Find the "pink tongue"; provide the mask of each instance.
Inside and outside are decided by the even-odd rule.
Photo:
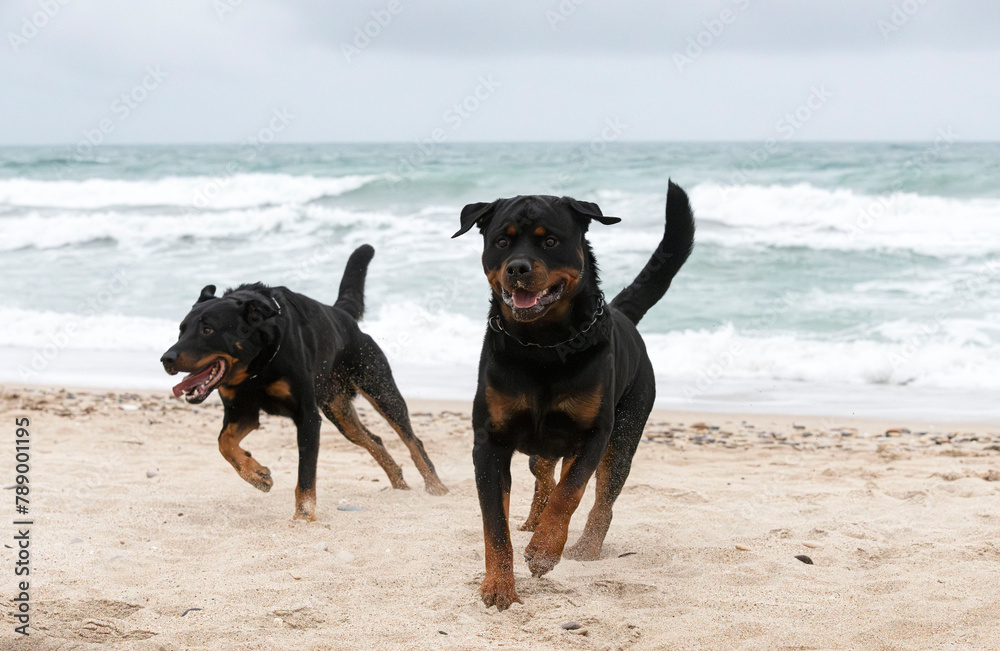
[[[512,295],[513,303],[516,308],[523,309],[532,307],[538,302],[538,292],[531,292],[521,289],[516,289]]]
[[[175,397],[179,397],[190,389],[196,386],[206,379],[213,369],[214,368],[214,364],[201,373],[197,375],[192,374],[185,377],[182,382],[173,387],[173,393]]]

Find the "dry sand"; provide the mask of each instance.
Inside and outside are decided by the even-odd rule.
[[[399,649],[496,647],[538,649],[997,649],[1000,637],[1000,426],[870,422],[842,419],[653,413],[599,561],[586,563],[564,560],[546,578],[532,579],[521,562],[515,570],[522,604],[502,613],[486,609],[475,593],[483,573],[483,544],[472,467],[468,404],[411,402],[414,425],[452,493],[442,498],[427,495],[403,445],[370,409],[361,416],[385,440],[415,491],[393,491],[372,459],[324,422],[316,523],[291,522],[296,460],[294,429],[288,419],[266,418],[244,446],[272,470],[276,486],[266,495],[240,480],[215,447],[222,413],[216,398],[196,408],[162,395],[6,387],[0,405],[7,444],[0,446],[0,485],[12,481],[14,415],[32,419],[32,634],[28,640],[15,636],[9,614],[0,628],[0,649]],[[9,612],[14,589],[13,491],[0,491],[2,541],[0,601]],[[516,551],[529,541],[516,527],[527,514],[532,487],[525,457],[516,457],[511,511]],[[586,520],[581,510],[571,524],[571,543]],[[576,632],[560,627],[570,620],[582,624]],[[362,507],[361,511],[338,511],[340,504]]]

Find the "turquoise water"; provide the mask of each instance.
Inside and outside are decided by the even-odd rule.
[[[0,347],[18,351],[0,370],[0,378],[48,383],[72,380],[57,360],[24,379],[24,360],[75,324],[60,351],[64,360],[103,350],[119,351],[155,373],[155,353],[170,345],[177,323],[204,284],[229,285],[261,279],[332,302],[346,256],[359,243],[370,242],[378,250],[369,272],[367,325],[416,389],[430,376],[438,393],[465,397],[477,356],[488,294],[478,261],[481,243],[474,234],[451,241],[463,204],[517,194],[563,194],[596,202],[624,222],[590,229],[606,291],[611,296],[638,272],[661,236],[667,178],[688,189],[698,220],[697,248],[663,301],[641,322],[665,400],[678,393],[693,407],[726,388],[801,387],[845,396],[872,386],[960,395],[1000,388],[1000,249],[1000,145],[951,142],[946,136],[933,143],[891,144],[724,144],[618,143],[422,145],[415,144],[145,147],[106,148],[85,156],[71,148],[0,148],[0,292]]]

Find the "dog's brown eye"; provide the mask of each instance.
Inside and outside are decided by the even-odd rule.
[[[508,245],[508,240],[505,238],[501,238],[496,241],[496,246],[499,248],[506,248]]]
[[[555,238],[550,236],[551,237],[547,237],[544,241],[544,246],[547,248],[555,247],[558,242]]]
[[[205,335],[211,335],[214,331],[211,327],[205,326],[201,332]]]

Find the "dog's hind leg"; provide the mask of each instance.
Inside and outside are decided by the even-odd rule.
[[[522,531],[534,531],[538,524],[538,520],[546,505],[550,495],[556,485],[555,474],[556,460],[550,460],[535,456],[531,456],[529,460],[529,468],[536,479],[533,499],[528,517],[519,528]]]
[[[622,489],[630,471],[632,460],[638,446],[653,401],[651,396],[627,396],[617,408],[614,430],[607,450],[596,472],[596,496],[583,533],[577,542],[565,551],[565,556],[574,560],[585,561],[598,559],[612,519],[612,508]]]
[[[366,449],[383,469],[386,473],[393,488],[398,489],[410,489],[403,477],[402,469],[396,463],[385,448],[380,438],[369,431],[361,422],[347,394],[341,394],[336,396],[323,406],[323,411],[348,440]]]
[[[408,449],[413,460],[425,483],[425,490],[434,495],[445,495],[448,491],[439,478],[421,440],[413,432],[406,404],[394,381],[389,364],[384,354],[371,338],[364,334],[365,339],[362,344],[363,367],[358,371],[355,381],[360,392],[388,422],[392,426]]]

